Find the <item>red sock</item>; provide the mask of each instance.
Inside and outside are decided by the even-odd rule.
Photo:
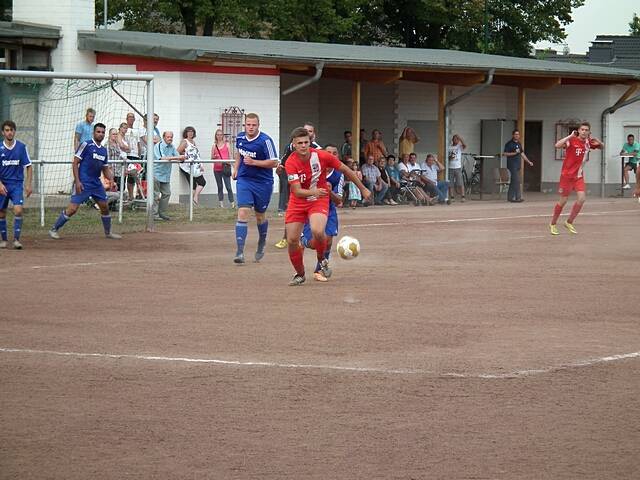
[[[325,258],[324,253],[325,255],[327,241],[325,237],[322,241],[316,242],[316,250],[318,262],[322,262]]]
[[[304,249],[296,246],[292,247],[290,246],[288,253],[289,253],[290,260],[297,274],[301,276],[305,275],[304,263],[303,258]]]
[[[308,248],[316,250],[316,242],[314,238],[313,238],[307,242],[307,244]]]
[[[583,204],[579,204],[577,201],[573,206],[570,215],[568,219],[568,223],[573,224],[574,221],[577,216],[581,210]]]
[[[555,225],[563,209],[563,206],[559,204],[556,204],[554,208],[553,216],[551,222],[552,225]]]

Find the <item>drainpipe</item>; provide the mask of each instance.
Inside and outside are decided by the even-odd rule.
[[[320,62],[315,65],[316,72],[314,76],[310,78],[305,80],[300,83],[289,88],[282,92],[282,97],[304,88],[311,84],[317,82],[321,77],[323,70],[324,62]]]
[[[484,82],[476,85],[466,92],[446,103],[444,107],[445,137],[445,155],[447,151],[449,139],[449,120],[451,107],[465,99],[478,93],[492,84],[495,71],[494,67],[488,71]],[[445,179],[448,179],[449,175],[449,162],[445,161]]]
[[[602,112],[601,119],[601,139],[604,144],[601,157],[601,198],[605,198],[606,178],[606,174],[608,150],[607,144],[608,118],[609,115],[614,113],[619,109],[629,105],[638,101],[640,101],[640,94],[624,101],[623,99],[627,97],[640,87],[640,82],[630,87],[620,99],[613,105],[607,108]]]

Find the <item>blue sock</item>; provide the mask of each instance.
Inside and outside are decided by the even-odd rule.
[[[7,223],[6,218],[2,218],[1,220],[0,218],[0,236],[1,234],[2,241],[7,241]]]
[[[259,236],[259,245],[264,245],[266,241],[267,234],[268,228],[268,220],[266,220],[262,223],[257,225]]]
[[[236,235],[237,249],[236,256],[243,253],[248,231],[247,222],[238,220],[235,227]]]
[[[21,232],[23,220],[23,217],[19,216],[21,217],[16,216],[15,218],[14,216],[14,240],[19,240]]]
[[[103,224],[105,235],[109,235],[111,231],[111,216],[109,215],[102,215],[101,218]]]
[[[53,230],[57,231],[58,230],[63,227],[70,217],[67,216],[63,210],[53,226]]]
[[[314,272],[315,274],[315,272],[319,272],[321,269],[321,267],[320,262],[317,262],[316,265]]]
[[[324,256],[326,260],[329,260],[330,258],[331,253],[331,249],[332,248],[328,247],[325,252]]]

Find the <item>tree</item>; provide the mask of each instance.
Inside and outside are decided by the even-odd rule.
[[[0,21],[11,21],[11,15],[10,15],[12,4],[12,0],[0,0]]]
[[[488,33],[488,53],[518,56],[529,56],[532,44],[544,40],[559,43],[566,37],[564,27],[572,21],[571,10],[584,4],[584,0],[316,0],[310,8],[308,0],[266,0],[258,2],[237,2],[233,0],[109,0],[109,21],[124,21],[125,29],[132,30],[199,35],[231,35],[254,38],[371,45],[377,44],[410,47],[483,51],[485,20]],[[96,0],[97,25],[101,22],[102,0]]]
[[[640,17],[638,17],[637,13],[634,13],[632,21],[629,24],[629,32],[631,36],[640,36]]]

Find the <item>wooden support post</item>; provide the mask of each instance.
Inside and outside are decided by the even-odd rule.
[[[446,90],[446,86],[440,83],[438,86],[438,158],[444,165],[448,164],[447,151],[446,125],[445,124],[445,106],[447,99]],[[444,173],[445,172],[441,172],[443,177],[440,179],[444,179]]]
[[[361,117],[361,81],[354,81],[352,89],[352,127],[351,125],[352,133],[352,157],[354,161],[359,163],[360,151],[360,139]]]
[[[522,150],[526,152],[525,140],[525,128],[526,106],[526,91],[524,87],[519,87],[518,90],[517,121],[517,128],[520,133],[520,142],[522,146]],[[520,184],[521,194],[524,195],[524,159],[521,157]]]

